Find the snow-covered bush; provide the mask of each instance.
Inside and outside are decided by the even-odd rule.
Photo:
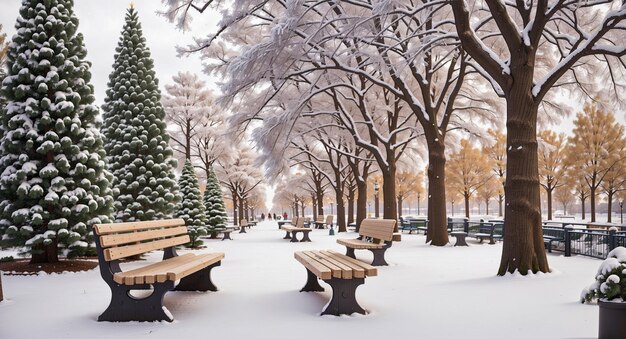
[[[208,232],[214,236],[217,232],[226,227],[227,215],[220,185],[212,168],[211,169],[207,181],[204,194],[204,200],[203,200],[208,220]]]
[[[595,299],[611,300],[618,299],[617,301],[626,302],[626,248],[622,247],[617,247],[611,251],[607,257],[600,266],[596,275],[596,281],[582,291],[581,298],[581,302],[589,302]]]

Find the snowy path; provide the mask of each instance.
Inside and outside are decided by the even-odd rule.
[[[423,244],[424,236],[407,234],[387,252],[387,260],[391,266],[379,268],[379,276],[370,278],[357,291],[357,297],[362,306],[372,312],[366,316],[338,317],[318,315],[330,297],[330,289],[325,283],[326,293],[298,293],[306,279],[305,269],[293,258],[293,251],[305,249],[333,249],[343,253],[343,247],[335,243],[336,237],[353,238],[355,233],[328,236],[328,230],[314,230],[311,235],[312,243],[289,243],[274,222],[264,222],[244,234],[232,233],[234,241],[206,240],[207,251],[223,251],[227,254],[221,266],[213,270],[214,280],[220,291],[216,293],[170,292],[164,302],[176,319],[173,323],[97,323],[96,318],[109,304],[109,290],[97,271],[33,277],[3,276],[3,282],[6,301],[0,303],[0,338],[110,338],[116,336],[123,338],[149,337],[154,338],[190,337],[231,338],[328,338],[351,337],[357,332],[361,338],[504,338],[587,338],[597,336],[597,306],[580,305],[577,300],[583,287],[590,284],[601,261],[580,257],[565,258],[557,255],[549,255],[550,265],[558,272],[547,275],[527,278],[515,276],[501,278],[495,277],[502,245],[480,245],[471,238],[469,248],[433,248]],[[371,253],[357,250],[357,258],[371,260]],[[152,255],[148,260],[156,260],[158,256]]]

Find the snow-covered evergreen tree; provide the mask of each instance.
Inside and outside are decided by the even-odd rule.
[[[208,177],[204,194],[204,204],[208,221],[208,231],[212,237],[215,237],[217,231],[226,227],[227,215],[220,185],[217,179],[214,171],[211,169]]]
[[[202,202],[202,198],[196,173],[193,164],[186,159],[179,182],[180,191],[182,196],[182,200],[175,215],[178,218],[184,219],[191,239],[189,247],[197,247],[203,243],[199,238],[207,234],[207,217],[205,213],[205,207]]]
[[[104,124],[103,131],[110,170],[113,174],[113,193],[115,200],[115,219],[119,221],[142,221],[172,217],[180,198],[174,173],[177,163],[168,144],[169,140],[164,120],[165,114],[160,102],[161,96],[155,74],[153,62],[139,23],[137,11],[131,7],[126,14],[125,22],[116,51],[112,72],[109,77],[109,82],[104,106]]]
[[[16,32],[9,47],[8,60],[8,73],[2,84],[2,91],[7,100],[7,108],[0,120],[1,128],[5,133],[0,145],[0,177],[1,214],[0,227],[4,232],[2,242],[7,245],[26,246],[32,254],[31,263],[58,261],[58,248],[84,249],[91,238],[91,224],[109,222],[113,199],[109,186],[110,174],[106,171],[105,154],[98,116],[99,109],[94,104],[93,87],[90,83],[90,63],[85,60],[86,54],[82,34],[77,32],[78,20],[74,13],[72,0],[23,0],[16,26]]]

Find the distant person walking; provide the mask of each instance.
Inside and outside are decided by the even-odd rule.
[[[274,220],[278,220],[276,219],[276,215],[274,212],[273,215]]]
[[[261,215],[261,221],[264,221],[265,219],[265,215],[263,212]]]
[[[271,220],[272,218],[272,214],[268,212],[268,220]]]
[[[287,220],[288,216],[288,215],[285,211],[283,214],[283,219],[286,220]]]

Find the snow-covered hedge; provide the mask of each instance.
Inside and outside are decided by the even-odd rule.
[[[581,295],[581,302],[589,302],[595,299],[611,300],[625,302],[626,300],[626,248],[622,247],[617,247],[611,251],[607,257],[600,266],[596,275],[596,281],[588,287],[584,289]]]

